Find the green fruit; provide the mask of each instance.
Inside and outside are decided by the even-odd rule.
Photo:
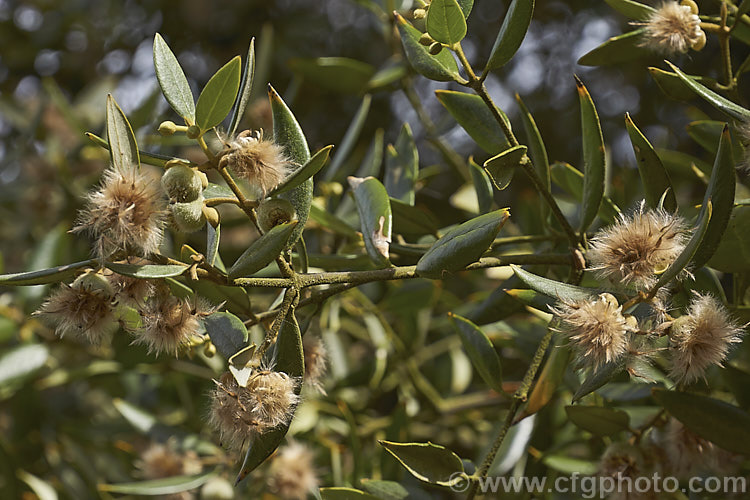
[[[175,224],[180,231],[190,233],[202,229],[206,221],[203,212],[203,196],[198,199],[187,203],[174,203],[170,205],[173,218]]]
[[[203,189],[202,181],[201,177],[197,171],[185,165],[176,165],[167,169],[161,179],[161,183],[164,190],[171,200],[181,203],[185,203],[194,201],[200,197]]]
[[[71,286],[74,288],[84,289],[92,291],[100,291],[107,295],[114,295],[114,289],[108,280],[101,274],[92,271],[88,271],[76,278]]]
[[[290,222],[296,218],[296,214],[292,203],[284,199],[271,199],[261,203],[257,209],[257,214],[259,225],[265,233],[277,225]]]

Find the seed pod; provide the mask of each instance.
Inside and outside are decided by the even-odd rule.
[[[186,203],[194,201],[200,197],[203,189],[201,177],[196,170],[184,165],[177,165],[168,168],[161,179],[161,183],[164,190],[171,200],[180,203]]]
[[[189,233],[201,230],[206,221],[203,211],[203,198],[201,195],[198,199],[187,203],[174,203],[170,205],[170,208],[173,218],[175,224],[180,231]]]
[[[278,225],[290,222],[296,219],[296,214],[293,206],[288,200],[282,199],[271,199],[261,203],[257,210],[258,221],[262,230],[266,232]]]
[[[89,270],[76,278],[70,287],[75,288],[84,288],[93,292],[103,292],[103,294],[110,296],[114,296],[114,290],[108,279],[102,275],[93,271]]]

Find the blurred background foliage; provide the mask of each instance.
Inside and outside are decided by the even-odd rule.
[[[245,55],[249,39],[255,35],[259,59],[254,100],[244,120],[247,128],[271,128],[262,81],[270,81],[293,109],[314,151],[327,144],[339,145],[366,92],[373,94],[369,115],[348,163],[358,166],[378,128],[384,130],[386,144],[395,142],[404,121],[412,127],[419,150],[421,169],[431,173],[417,193],[417,203],[430,208],[443,222],[463,220],[474,208],[455,193],[464,182],[427,140],[424,126],[397,83],[373,84],[372,76],[389,67],[398,76],[407,70],[387,12],[410,8],[410,1],[382,0],[147,1],[72,0],[64,2],[0,0],[0,269],[3,273],[42,268],[88,257],[87,241],[67,234],[83,194],[96,183],[106,163],[106,153],[86,140],[83,131],[103,132],[105,94],[112,92],[130,119],[143,150],[161,150],[163,144],[187,158],[197,153],[155,133],[160,121],[174,118],[158,88],[151,59],[154,32],[164,34],[197,92],[218,67],[238,53]],[[24,360],[35,360],[18,372],[0,373],[0,498],[20,498],[34,480],[18,470],[49,480],[67,499],[109,495],[95,485],[142,478],[133,469],[134,458],[151,442],[186,433],[176,446],[207,451],[206,469],[228,458],[209,444],[210,434],[204,430],[205,396],[214,375],[209,363],[156,359],[121,335],[111,347],[95,349],[68,339],[61,341],[28,316],[44,298],[45,286],[0,291],[0,351],[39,335],[46,344],[31,344]],[[332,348],[329,398],[301,407],[292,430],[329,450],[319,457],[323,484],[338,484],[367,475],[403,476],[403,470],[381,450],[373,451],[373,437],[439,441],[465,457],[481,457],[482,440],[499,420],[498,397],[485,390],[468,392],[472,369],[443,313],[481,300],[500,282],[479,275],[445,284],[420,280],[392,285],[373,284],[351,293],[316,312],[320,329]],[[582,166],[574,73],[584,80],[598,107],[612,171],[610,197],[625,210],[641,197],[632,150],[622,119],[628,111],[655,147],[682,151],[710,163],[714,155],[689,137],[685,123],[706,118],[704,105],[694,100],[690,106],[663,97],[645,67],[663,66],[657,54],[617,66],[593,68],[577,65],[577,58],[612,36],[628,30],[627,21],[602,2],[545,0],[538,5],[526,39],[511,63],[488,78],[486,87],[513,122],[519,114],[513,93],[519,93],[535,117],[552,160]],[[503,350],[505,373],[521,375],[545,328],[544,323],[512,318],[487,332]],[[410,82],[442,137],[463,157],[487,158],[435,99],[433,90],[456,87],[415,76]],[[469,59],[480,64],[489,54],[508,1],[478,0],[468,21],[470,36],[462,43]],[[428,332],[444,332],[416,356],[426,377],[449,402],[427,401],[412,388],[399,388],[399,365],[423,344]],[[498,206],[511,206],[515,222],[529,234],[536,221],[524,219],[524,206],[538,203],[532,187],[519,177],[510,190],[494,193]],[[716,40],[710,37],[708,47],[675,60],[686,72],[718,77]],[[686,164],[679,175],[671,170],[679,200],[699,200],[705,188]],[[345,75],[321,76],[311,58],[347,57],[362,62]],[[227,252],[242,253],[249,234],[239,227],[223,236]],[[395,334],[403,339],[402,349],[388,365],[384,359],[394,346],[388,339]],[[532,446],[545,450],[553,438],[549,433],[537,433]],[[560,406],[556,413],[540,414],[554,427],[565,419]],[[569,424],[554,439],[559,444],[574,436]],[[322,184],[317,194],[322,196],[336,185]],[[263,488],[250,480],[244,487],[257,492]],[[734,53],[738,61],[747,55],[742,45]]]

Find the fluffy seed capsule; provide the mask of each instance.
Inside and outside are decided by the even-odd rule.
[[[239,176],[245,179],[259,192],[259,196],[263,197],[281,182],[289,173],[290,162],[283,153],[282,147],[272,141],[266,140],[261,137],[253,137],[250,131],[244,131],[238,135],[236,139],[228,143],[220,159],[220,167],[228,167]]]
[[[706,37],[700,26],[700,19],[694,2],[680,4],[675,1],[668,0],[655,10],[644,23],[637,23],[644,26],[644,33],[641,45],[663,54],[670,55],[687,52],[688,49],[699,50],[705,45]]]
[[[268,483],[272,491],[281,498],[285,500],[306,500],[310,492],[317,490],[318,480],[314,469],[313,452],[300,443],[294,442],[280,449],[274,457],[270,467]]]
[[[314,337],[310,335],[306,335],[303,341],[304,361],[305,371],[303,379],[306,385],[325,395],[325,391],[322,385],[322,380],[326,373],[327,355],[327,351],[320,337]]]
[[[622,309],[615,297],[605,292],[596,299],[584,300],[575,302],[563,303],[557,308],[551,308],[552,312],[561,320],[561,331],[567,334],[570,344],[579,354],[582,363],[591,364],[595,370],[606,363],[615,361],[627,351],[630,338],[629,333],[637,330],[637,325],[634,318],[622,315]]]
[[[219,381],[215,381],[216,386],[211,395],[212,402],[209,419],[212,426],[219,431],[223,443],[234,449],[241,449],[245,443],[250,441],[258,435],[267,432],[276,427],[289,422],[298,403],[299,397],[296,392],[298,381],[282,372],[259,370],[249,376],[245,387],[240,386],[230,373],[223,374]]]
[[[118,326],[112,305],[114,290],[106,278],[100,274],[89,271],[81,275],[69,286],[64,284],[50,295],[44,304],[34,314],[39,316],[55,328],[56,334],[62,337],[67,333],[82,336],[91,343],[97,345],[101,343],[106,339],[116,330]]]
[[[203,189],[202,181],[197,171],[185,165],[176,165],[167,169],[161,179],[161,184],[168,197],[172,200],[182,203],[191,202],[199,198]]]
[[[146,255],[157,251],[163,235],[164,207],[161,195],[157,187],[139,170],[133,169],[123,170],[109,169],[104,173],[101,186],[98,190],[89,194],[84,209],[80,212],[72,232],[87,232],[95,239],[94,252],[101,259],[108,257],[118,250],[130,250],[141,255]]]
[[[706,369],[712,365],[720,365],[725,359],[732,344],[741,342],[744,333],[743,329],[730,320],[728,313],[721,303],[715,298],[709,295],[696,294],[689,307],[687,314],[677,318],[672,325],[670,337],[672,344],[672,367],[669,375],[676,381],[682,383],[690,383],[704,376]]]

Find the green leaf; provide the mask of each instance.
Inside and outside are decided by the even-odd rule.
[[[165,478],[148,480],[135,482],[112,484],[100,484],[96,487],[101,491],[124,494],[135,495],[153,496],[162,495],[171,495],[198,488],[204,484],[211,478],[217,474],[214,470],[209,472],[193,475],[174,476]]]
[[[578,64],[585,66],[594,66],[615,65],[620,64],[641,58],[652,53],[645,47],[641,46],[644,29],[642,28],[612,37],[600,45],[585,54],[578,59]]]
[[[657,149],[657,153],[668,171],[676,172],[680,175],[694,176],[694,168],[696,169],[707,177],[710,175],[712,169],[711,165],[704,161],[688,154],[677,151],[662,149]]]
[[[373,176],[378,178],[383,159],[384,129],[380,128],[376,130],[367,152],[363,160],[357,171],[356,176],[361,177]]]
[[[234,137],[237,131],[239,124],[243,117],[252,92],[255,69],[255,39],[253,36],[250,43],[239,87],[239,92],[233,110],[227,136]]]
[[[275,90],[269,84],[269,96],[273,119],[274,140],[278,144],[283,145],[286,156],[300,168],[310,160],[310,151],[303,131],[293,114]],[[311,178],[289,192],[283,193],[280,197],[289,200],[295,209],[299,223],[289,240],[287,248],[292,248],[301,236],[309,216],[313,193],[313,180]]]
[[[203,191],[204,200],[209,201],[207,200],[222,198],[226,198],[237,199],[233,191],[229,187],[212,183],[209,183],[207,187]]]
[[[466,20],[463,11],[456,0],[433,0],[430,4],[426,19],[426,28],[431,37],[438,42],[451,46],[459,42],[466,36],[467,30]]]
[[[490,177],[496,189],[503,190],[508,187],[511,181],[517,167],[522,165],[529,160],[526,158],[527,146],[519,145],[506,150],[487,160],[484,164],[484,169]]]
[[[733,210],[726,229],[719,245],[707,265],[719,271],[730,273],[731,272],[737,272],[750,271],[750,231],[747,230],[750,226],[750,206],[735,206]]]
[[[669,66],[686,85],[695,93],[717,109],[732,117],[744,122],[750,120],[750,111],[723,97],[695,81],[670,62],[666,61]]]
[[[623,15],[632,19],[641,20],[641,21],[646,20],[656,11],[653,7],[631,0],[605,0],[608,5]]]
[[[562,382],[567,367],[570,359],[570,349],[565,345],[561,345],[559,338],[554,344],[528,399],[527,406],[517,420],[536,413],[543,408],[551,401],[553,396]]]
[[[681,422],[691,431],[701,437],[710,441],[727,450],[745,455],[750,454],[750,414],[740,408],[719,400],[696,394],[658,389],[653,389],[652,393],[655,400],[675,418]]]
[[[359,137],[368,115],[372,99],[370,94],[366,94],[363,99],[344,136],[329,167],[324,175],[324,180],[329,181],[335,179],[342,166],[351,153],[355,146]]]
[[[515,97],[521,111],[521,117],[528,144],[528,153],[547,190],[551,190],[550,166],[547,151],[539,130],[533,117],[521,98],[517,93]]]
[[[681,78],[674,73],[665,71],[659,68],[653,67],[648,67],[649,72],[659,88],[665,95],[673,99],[687,101],[695,97],[695,93]],[[699,82],[703,77],[688,75],[688,78]]]
[[[44,366],[49,358],[49,350],[44,344],[23,344],[18,346],[8,349],[0,356],[0,387],[9,385],[10,383],[29,376]]]
[[[507,149],[509,144],[502,129],[495,119],[492,113],[479,96],[462,92],[445,90],[437,90],[435,94],[441,103],[459,124],[485,152],[495,155]],[[511,128],[509,119],[502,111],[498,110],[506,125]]]
[[[386,152],[386,162],[384,184],[389,196],[395,198],[411,205],[414,204],[415,196],[414,189],[418,174],[418,152],[409,123],[404,123],[394,146],[389,145]]]
[[[484,332],[477,326],[466,318],[452,313],[448,313],[466,351],[474,366],[489,387],[498,392],[503,394],[502,381],[502,371],[501,362],[496,350],[491,342]]]
[[[518,266],[511,264],[511,268],[519,279],[533,290],[553,298],[564,301],[571,302],[591,299],[598,296],[602,291],[596,289],[586,288],[555,281],[529,272]]]
[[[750,373],[731,365],[725,365],[722,371],[723,378],[740,406],[741,407],[746,410],[750,407]]]
[[[106,114],[108,143],[111,145],[110,150],[110,155],[112,162],[112,167],[119,171],[123,172],[134,167],[140,167],[140,160],[135,136],[129,122],[111,94],[107,95],[107,109]]]
[[[301,379],[304,374],[304,357],[300,329],[292,307],[281,324],[276,344],[276,370],[285,373],[291,377]],[[235,484],[237,484],[261,464],[277,449],[289,429],[289,425],[287,424],[259,436],[254,440],[248,450]],[[295,390],[296,395],[300,393],[302,384],[298,384]]]
[[[688,135],[713,156],[715,157],[718,151],[718,146],[720,142],[721,136],[727,124],[724,122],[712,120],[697,120],[688,124],[686,127]],[[736,133],[730,130],[732,155],[736,158],[744,158],[745,151],[743,146]],[[707,172],[710,173],[712,169],[710,167]]]
[[[599,406],[566,406],[565,409],[570,421],[580,428],[598,436],[609,436],[629,429],[629,415],[623,411]]]
[[[434,56],[429,53],[428,48],[418,43],[422,33],[413,27],[399,14],[394,12],[396,20],[396,26],[399,32],[402,44],[408,60],[412,67],[420,74],[432,80],[441,81],[455,81],[460,78],[457,64],[450,51],[444,50]]]
[[[361,226],[366,249],[371,259],[380,267],[390,266],[389,255],[389,245],[392,240],[392,216],[390,200],[386,189],[381,182],[373,177],[363,178],[349,177],[348,181],[352,189],[360,218]]]
[[[458,0],[458,3],[460,7],[465,18],[468,19],[469,16],[472,10],[474,2],[474,0]]]
[[[409,496],[409,492],[399,483],[392,481],[368,479],[362,479],[361,482],[363,488],[376,497],[381,500],[406,500]]]
[[[520,46],[525,36],[531,21],[535,4],[534,0],[513,0],[505,16],[504,20],[492,49],[490,57],[484,71],[485,74],[492,70],[499,68],[503,66],[510,61]]]
[[[699,268],[711,258],[720,244],[730,218],[734,204],[736,182],[735,165],[731,145],[731,139],[728,128],[725,124],[720,141],[708,187],[703,200],[703,206],[711,205],[711,211],[710,220],[704,236],[693,257],[693,264]]]
[[[582,131],[582,141],[584,164],[584,180],[581,221],[579,228],[581,233],[585,232],[596,217],[604,194],[605,172],[605,150],[599,118],[593,101],[582,81],[576,77],[576,82],[580,103]]]
[[[296,227],[299,221],[291,221],[291,222],[277,225],[254,241],[250,245],[235,262],[228,271],[228,275],[230,279],[250,276],[255,273],[264,268],[280,255],[284,248],[288,247],[288,242]]]
[[[97,266],[97,261],[92,259],[42,270],[27,272],[0,275],[0,286],[25,286],[45,284],[65,281],[79,270],[86,267]]]
[[[584,175],[574,167],[566,163],[555,162],[551,167],[551,177],[555,184],[571,195],[580,203],[583,197],[584,179]],[[609,197],[604,195],[599,217],[607,223],[612,223],[617,217],[620,212],[620,210]]]
[[[329,145],[316,152],[307,163],[286,178],[268,194],[271,196],[288,192],[300,186],[310,179],[324,167],[328,161],[329,155],[333,145]]]
[[[394,198],[390,198],[390,202],[393,219],[393,231],[400,234],[409,235],[436,235],[438,229],[435,220],[431,215],[420,208],[407,204]]]
[[[625,366],[623,362],[618,361],[604,364],[600,368],[589,373],[573,396],[571,401],[574,403],[605,385],[625,370]]]
[[[219,247],[221,230],[220,225],[218,225],[214,228],[211,224],[207,224],[207,246],[206,261],[209,265],[213,266],[215,262],[218,252]]]
[[[418,261],[416,271],[419,276],[432,279],[441,279],[445,272],[452,273],[462,270],[468,265],[480,259],[482,255],[490,246],[498,233],[510,215],[508,209],[500,209],[474,218],[459,225],[449,231],[436,241]]]
[[[351,239],[357,238],[357,231],[339,218],[316,205],[311,206],[310,216],[312,219],[323,227],[331,231],[345,236]]]
[[[156,33],[154,38],[153,53],[154,64],[158,82],[166,99],[175,112],[183,118],[189,125],[195,121],[195,109],[194,98],[184,73],[175,56],[159,33]]]
[[[231,110],[237,97],[240,86],[241,72],[241,58],[237,55],[216,72],[209,80],[199,96],[196,106],[196,125],[200,128],[202,134],[221,123]]]
[[[445,447],[429,443],[400,443],[381,440],[378,442],[401,463],[411,474],[422,481],[443,486],[450,486],[466,480],[458,474],[464,472],[463,462],[457,455]]]
[[[473,158],[469,158],[469,166],[475,191],[476,191],[479,208],[479,213],[486,213],[491,210],[494,202],[492,184],[490,177],[485,170],[474,162]]]
[[[135,264],[113,263],[108,262],[104,265],[111,270],[119,274],[130,277],[144,279],[154,279],[172,277],[181,275],[188,269],[188,265],[155,265],[151,264],[139,265]]]
[[[320,498],[323,500],[378,500],[378,497],[353,488],[341,487],[328,487],[324,488],[320,488]]]
[[[375,73],[375,68],[368,63],[344,57],[321,57],[312,59],[300,58],[294,58],[289,61],[290,69],[305,80],[338,94],[358,94],[364,90]]]
[[[409,65],[400,57],[396,58],[394,57],[385,62],[383,66],[377,70],[375,74],[370,79],[367,85],[367,91],[372,92],[391,89],[395,87],[400,80],[408,74]]]
[[[633,147],[639,172],[644,190],[647,205],[652,208],[657,208],[662,195],[667,191],[663,206],[668,212],[674,212],[677,207],[674,191],[668,174],[656,152],[648,140],[640,131],[627,113],[624,121]]]
[[[231,313],[227,312],[216,312],[207,317],[203,320],[206,330],[212,342],[221,356],[228,360],[239,351],[247,347],[248,343],[248,332],[244,324],[238,317]]]
[[[166,163],[171,160],[178,160],[190,165],[189,161],[184,159],[155,153],[145,152],[141,150],[138,150],[138,155],[140,162],[160,167],[165,167]],[[85,136],[94,143],[105,149],[110,150],[110,146],[108,141],[90,132],[85,132]]]

